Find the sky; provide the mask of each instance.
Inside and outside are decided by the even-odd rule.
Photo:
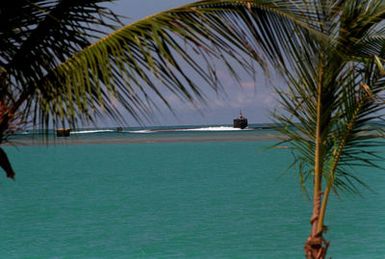
[[[274,80],[267,80],[262,73],[258,73],[255,79],[248,77],[239,69],[242,76],[241,84],[240,85],[233,81],[225,71],[217,71],[225,90],[225,94],[217,94],[209,91],[205,92],[208,101],[207,104],[200,104],[196,107],[188,103],[181,101],[177,97],[169,95],[167,98],[173,108],[175,114],[173,114],[164,107],[160,107],[158,111],[154,113],[153,121],[146,123],[146,126],[157,125],[157,126],[178,125],[208,125],[213,124],[218,125],[231,124],[233,119],[239,115],[240,109],[248,119],[250,123],[262,123],[271,122],[271,112],[276,108],[277,104],[276,98],[272,91]],[[130,23],[155,13],[193,2],[193,0],[118,0],[109,7],[117,13],[127,17],[127,22]],[[128,119],[129,126],[137,126],[138,124],[132,119]],[[108,126],[113,126],[114,122],[107,122]],[[200,87],[204,88],[204,85]]]

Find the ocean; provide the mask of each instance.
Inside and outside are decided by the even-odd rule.
[[[84,130],[73,132],[69,138],[49,138],[45,143],[40,136],[24,132],[11,139],[15,146],[5,147],[16,172],[16,181],[6,180],[3,174],[0,179],[0,258],[303,258],[303,246],[310,230],[311,202],[301,190],[298,177],[294,170],[288,170],[292,160],[291,152],[285,148],[271,148],[277,141],[275,132],[266,126],[258,126],[245,130],[235,130],[227,126],[171,127],[136,129],[124,129],[118,132],[114,129]],[[373,190],[362,189],[361,196],[346,194],[331,199],[326,219],[328,230],[326,237],[331,243],[328,254],[333,258],[385,258],[385,172],[375,169],[360,168],[355,171]]]

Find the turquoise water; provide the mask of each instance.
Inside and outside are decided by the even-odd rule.
[[[178,142],[105,144],[76,144],[40,146],[8,147],[7,150],[17,172],[17,182],[9,182],[2,175],[0,189],[0,242],[1,258],[303,258],[303,245],[308,233],[311,203],[300,190],[298,180],[293,172],[286,172],[291,156],[287,149],[266,150],[274,141],[221,141],[217,138],[214,142],[206,141]],[[363,178],[376,192],[363,190],[362,197],[346,194],[340,199],[332,199],[326,222],[329,227],[327,237],[332,243],[328,254],[334,258],[385,258],[385,173],[371,169],[360,172]]]

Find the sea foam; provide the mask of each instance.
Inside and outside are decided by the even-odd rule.
[[[82,131],[74,131],[72,132],[71,130],[71,134],[84,134],[99,133],[114,132],[114,130],[84,130]]]
[[[238,131],[243,129],[231,127],[225,126],[217,126],[215,127],[204,127],[200,128],[182,129],[177,130],[179,131]]]

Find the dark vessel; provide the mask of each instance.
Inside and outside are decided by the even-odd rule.
[[[248,122],[247,118],[245,118],[242,114],[242,112],[240,112],[240,114],[239,118],[234,119],[233,123],[233,127],[235,128],[239,128],[243,129],[247,127],[248,126]]]
[[[71,129],[69,128],[60,128],[56,130],[56,133],[57,137],[69,137],[70,135],[70,133]]]

